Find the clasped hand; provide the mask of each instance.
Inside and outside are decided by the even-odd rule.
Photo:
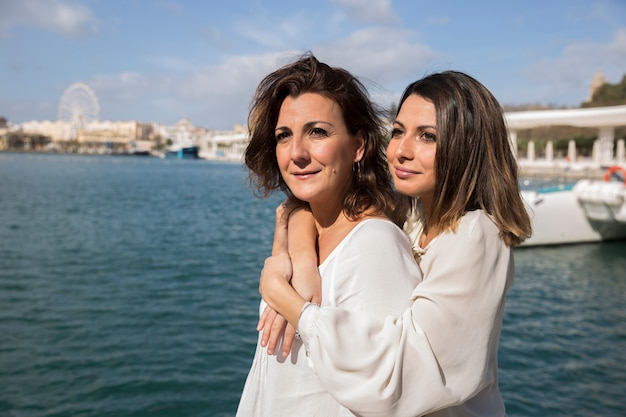
[[[286,319],[269,306],[266,306],[260,318],[257,327],[257,331],[262,331],[261,340],[261,345],[267,348],[267,354],[273,354],[281,335],[284,331],[282,346],[282,352],[285,357],[290,352],[295,336],[295,328],[288,323]],[[287,253],[281,252],[266,259],[261,274],[259,290],[263,297],[264,288],[270,287],[274,284],[271,280],[283,280],[290,281],[292,274],[292,270],[291,261]]]
[[[290,284],[297,293],[305,300],[319,303],[321,299],[321,288],[319,274],[317,267],[317,255],[314,248],[316,237],[315,224],[310,212],[300,208],[293,202],[287,200],[276,209],[276,223],[272,256],[266,259],[260,278],[259,290],[266,302],[270,303],[270,293],[279,293],[281,288]],[[257,330],[262,332],[261,337],[261,345],[267,348],[268,355],[274,353],[281,335],[283,335],[282,352],[284,356],[289,355],[295,336],[295,327],[268,305],[263,312],[257,326]],[[297,273],[294,277],[294,264],[298,264]],[[288,245],[289,236],[293,237],[290,245]],[[289,253],[294,253],[294,260],[290,257]]]

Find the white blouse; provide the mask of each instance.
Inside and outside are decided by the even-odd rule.
[[[342,307],[356,314],[369,313],[376,317],[399,314],[410,305],[409,295],[421,280],[421,273],[413,258],[409,239],[403,231],[388,220],[378,219],[368,219],[359,223],[333,251],[319,268],[322,279],[322,306],[330,308]],[[274,355],[268,355],[267,350],[258,343],[252,365],[241,397],[237,415],[242,417],[319,416],[353,416],[351,412],[339,404],[326,390],[307,362],[307,357],[301,342],[295,339],[290,356],[283,357],[279,345]],[[265,303],[261,301],[260,312],[265,308]]]
[[[338,307],[307,307],[299,321],[299,330],[311,363],[325,388],[343,405],[362,416],[505,416],[505,408],[498,389],[497,354],[506,293],[513,281],[514,267],[512,252],[498,236],[498,229],[483,211],[479,210],[465,214],[456,231],[439,235],[417,256],[424,281],[411,292],[411,306],[400,315],[380,315]]]

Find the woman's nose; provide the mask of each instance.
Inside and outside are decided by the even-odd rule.
[[[301,136],[293,136],[291,143],[290,155],[292,160],[297,161],[308,160],[308,150],[305,142]]]
[[[394,156],[399,159],[412,159],[414,150],[413,148],[414,142],[407,134],[405,136],[396,140],[394,152]]]

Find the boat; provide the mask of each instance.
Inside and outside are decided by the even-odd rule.
[[[197,159],[199,150],[197,146],[187,146],[185,147],[173,147],[169,148],[165,154],[166,159],[167,158],[190,159]]]
[[[537,246],[597,242],[626,239],[626,169],[617,166],[608,168],[603,180],[582,179],[572,184],[555,186],[533,190],[523,190],[522,194],[532,221],[533,235],[520,246]]]

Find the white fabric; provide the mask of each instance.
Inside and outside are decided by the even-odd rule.
[[[418,259],[424,278],[411,294],[412,305],[400,315],[385,318],[372,312],[365,314],[343,308],[308,308],[300,318],[299,330],[312,364],[323,385],[343,405],[364,416],[463,416],[500,417],[506,414],[498,388],[497,369],[497,352],[506,292],[512,283],[514,272],[512,250],[506,246],[498,236],[498,229],[483,211],[478,210],[465,214],[455,233],[445,233],[433,239]],[[419,236],[420,230],[413,231]]]
[[[359,223],[319,267],[322,280],[322,307],[344,307],[357,314],[368,312],[377,317],[399,314],[410,306],[409,294],[421,280],[421,274],[413,258],[409,239],[404,232],[388,220],[368,219]],[[250,371],[245,384],[237,413],[239,417],[350,416],[354,415],[330,396],[307,362],[307,357],[301,342],[296,340],[289,358],[284,358],[277,347],[278,355],[269,356],[266,350],[258,344]],[[262,302],[260,308],[261,313],[266,305]],[[345,342],[351,343],[349,335]],[[310,306],[307,310],[318,307]]]

